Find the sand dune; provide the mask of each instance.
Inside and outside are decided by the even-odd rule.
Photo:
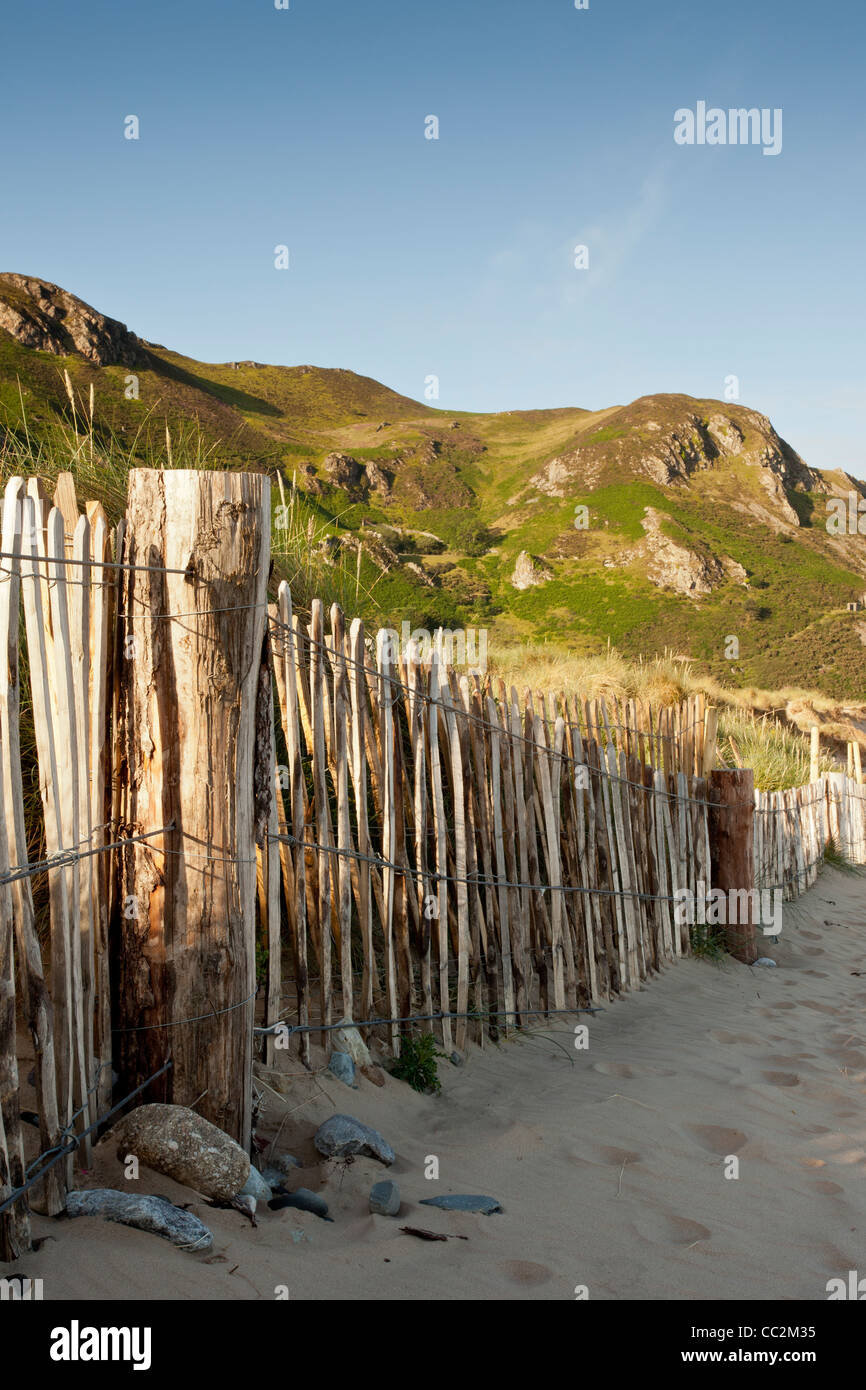
[[[866,1019],[866,881],[828,869],[806,898],[787,908],[774,969],[688,960],[590,1019],[590,1049],[576,1052],[568,1021],[470,1055],[464,1068],[440,1063],[444,1094],[425,1098],[390,1077],[381,1090],[363,1078],[356,1093],[330,1077],[298,1078],[284,1101],[270,1096],[265,1127],[307,1165],[296,1182],[324,1193],[334,1224],[294,1210],[261,1213],[258,1230],[233,1210],[212,1210],[195,1194],[143,1169],[142,1188],[188,1203],[214,1230],[214,1249],[206,1256],[187,1255],[148,1235],[87,1218],[74,1221],[35,1218],[35,1234],[51,1238],[18,1269],[44,1280],[45,1298],[272,1299],[281,1284],[293,1299],[574,1299],[576,1286],[586,1286],[590,1299],[826,1299],[826,1280],[866,1266]],[[368,1214],[368,1188],[387,1171],[371,1159],[324,1165],[310,1142],[316,1126],[334,1111],[351,1113],[380,1129],[398,1152],[392,1169],[405,1203],[398,1220]],[[418,1199],[448,1192],[490,1193],[501,1201],[504,1212],[484,1218],[418,1206]],[[111,1145],[101,1144],[87,1185],[125,1185]],[[429,1244],[399,1231],[405,1223],[468,1238]],[[425,1179],[425,1159],[439,1158],[439,1181]],[[739,1159],[739,1178],[725,1178],[727,1156]]]

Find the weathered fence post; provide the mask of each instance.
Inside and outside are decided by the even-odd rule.
[[[170,1054],[174,1065],[162,1083],[142,1098],[191,1105],[246,1146],[250,1140],[253,1001],[255,990],[256,855],[254,813],[255,712],[265,617],[270,548],[269,482],[252,473],[136,469],[130,472],[124,546],[121,597],[118,779],[120,784],[120,833],[148,837],[120,853],[120,888],[113,926],[117,951],[114,984],[115,1057],[121,1095],[153,1074]]]
[[[820,773],[820,730],[818,724],[812,724],[810,732],[810,782],[814,783],[818,780]]]
[[[712,770],[709,780],[708,830],[711,847],[712,887],[730,894],[730,889],[745,895],[736,900],[744,906],[737,915],[745,915],[748,920],[731,922],[729,911],[726,934],[728,950],[737,959],[751,965],[758,957],[752,894],[755,886],[754,845],[753,839],[754,817],[754,775],[750,769]]]

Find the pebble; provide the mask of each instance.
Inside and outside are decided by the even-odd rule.
[[[372,1185],[369,1202],[371,1213],[380,1214],[384,1216],[395,1216],[399,1213],[401,1202],[399,1188],[395,1181],[385,1180]]]
[[[271,1195],[271,1187],[262,1173],[251,1164],[248,1180],[235,1196],[242,1197],[250,1196],[255,1199],[267,1202]]]
[[[333,1051],[329,1059],[328,1068],[333,1075],[348,1087],[357,1089],[355,1078],[355,1063],[351,1056],[345,1052]]]
[[[433,1206],[445,1210],[479,1213],[486,1215],[502,1211],[501,1204],[491,1197],[482,1195],[456,1194],[450,1194],[427,1199],[421,1199],[421,1204]]]
[[[324,1199],[316,1193],[304,1188],[299,1188],[294,1192],[287,1195],[281,1195],[271,1198],[268,1203],[269,1209],[276,1211],[288,1208],[293,1208],[309,1212],[325,1220],[332,1221],[328,1213],[328,1206]]]

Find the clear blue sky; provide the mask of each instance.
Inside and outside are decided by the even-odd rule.
[[[721,398],[728,374],[739,376],[742,403],[763,411],[810,463],[866,475],[864,364],[864,72],[866,3],[854,0],[596,0],[583,12],[569,0],[295,0],[282,12],[269,0],[150,0],[146,4],[50,1],[5,9],[0,133],[3,188],[0,267],[55,280],[148,338],[203,360],[243,359],[349,367],[420,399],[429,373],[440,377],[443,408],[492,410],[562,405],[598,408],[661,390]],[[673,112],[702,100],[711,106],[783,108],[783,149],[775,158],[752,146],[677,146]],[[575,244],[590,246],[590,270],[573,269]],[[124,116],[140,117],[140,140],[123,139]],[[273,249],[290,247],[291,269],[274,270]],[[424,118],[439,117],[440,140],[424,139]]]

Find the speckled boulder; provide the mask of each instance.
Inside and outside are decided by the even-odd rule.
[[[143,1164],[209,1197],[228,1201],[245,1187],[250,1174],[250,1158],[237,1143],[214,1125],[189,1108],[168,1104],[149,1104],[138,1107],[111,1129],[111,1138],[117,1145],[117,1156],[122,1163],[131,1153]]]

